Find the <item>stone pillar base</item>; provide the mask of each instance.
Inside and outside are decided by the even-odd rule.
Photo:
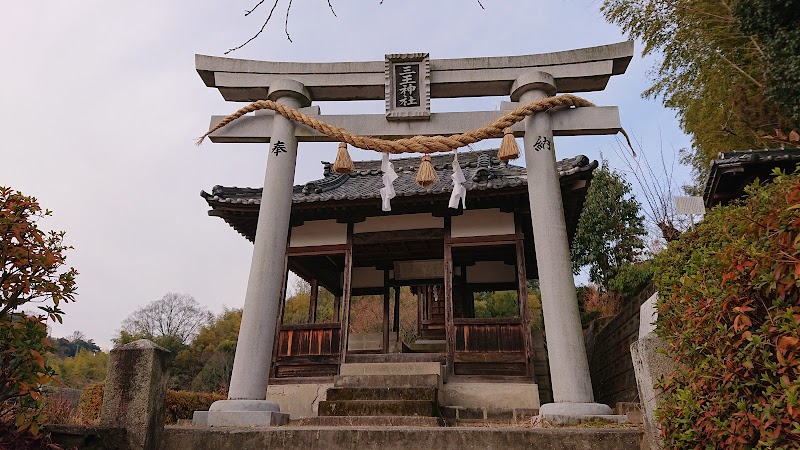
[[[539,413],[542,418],[547,419],[547,416],[573,416],[577,417],[584,416],[608,416],[613,414],[612,410],[608,405],[596,403],[581,403],[560,402],[556,403],[549,403],[541,405]]]
[[[289,414],[281,413],[277,403],[265,400],[222,400],[213,403],[208,411],[195,411],[193,418],[193,426],[230,427],[275,426],[287,425],[289,419]]]

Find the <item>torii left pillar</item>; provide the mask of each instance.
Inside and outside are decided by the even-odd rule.
[[[284,261],[290,220],[292,192],[297,155],[297,141],[294,122],[276,114],[273,124],[263,190],[260,206],[250,271],[228,398],[211,404],[205,423],[210,426],[257,426],[286,424],[289,414],[282,414],[277,403],[266,400],[275,331],[284,275]],[[271,84],[268,95],[269,99],[296,109],[311,105],[311,96],[302,83],[292,80],[280,80]]]

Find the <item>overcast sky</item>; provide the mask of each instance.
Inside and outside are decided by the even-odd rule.
[[[217,185],[262,186],[268,146],[261,144],[206,144],[198,148],[192,143],[207,127],[211,114],[228,114],[242,105],[224,102],[217,91],[205,87],[194,69],[194,54],[220,55],[249,38],[261,25],[273,1],[268,0],[248,18],[243,13],[257,2],[248,0],[147,0],[129,1],[79,0],[12,3],[0,14],[0,41],[3,47],[0,81],[0,183],[36,197],[55,214],[43,226],[68,232],[68,263],[79,270],[77,302],[65,306],[64,324],[53,326],[53,336],[65,336],[78,329],[107,349],[125,316],[168,292],[188,293],[214,312],[243,305],[252,245],[217,218],[207,217],[207,204],[198,194]],[[231,56],[249,59],[314,62],[383,60],[386,53],[429,52],[432,58],[521,55],[601,45],[625,40],[619,29],[603,20],[597,1],[482,1],[485,11],[474,1],[387,0],[331,1],[338,17],[333,16],[325,1],[294,2],[288,22],[292,43],[284,35],[285,0],[281,2],[263,35]],[[657,158],[662,144],[668,155],[690,144],[672,113],[657,100],[641,99],[653,58],[642,59],[639,44],[626,75],[613,77],[606,91],[583,95],[599,105],[619,105],[624,127],[643,143],[645,151]],[[557,137],[556,148],[559,158],[582,154],[598,160],[602,154],[619,168],[615,137]],[[295,184],[321,177],[320,160],[334,161],[336,144],[301,144]],[[502,98],[433,101],[433,111],[497,109]],[[382,113],[382,102],[321,103],[322,113]],[[354,159],[375,158],[374,154],[352,152]],[[682,169],[677,176],[687,180],[687,171]]]

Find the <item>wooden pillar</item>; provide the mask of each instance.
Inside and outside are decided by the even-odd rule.
[[[447,242],[451,235],[451,228],[450,230],[451,221],[450,217],[445,217],[445,235],[444,258],[444,279],[445,301],[446,360],[448,374],[454,374],[454,368],[455,338],[455,332],[453,308],[453,297],[452,293],[453,285],[453,272],[452,247]]]
[[[347,230],[347,248],[345,252],[345,266],[343,278],[343,293],[342,316],[340,334],[340,365],[346,363],[347,343],[349,332],[349,319],[351,292],[352,254],[352,246],[353,224],[349,222]]]
[[[287,253],[284,258],[284,269],[283,271],[284,275],[281,290],[281,300],[278,308],[277,317],[277,324],[273,341],[272,357],[271,362],[269,376],[273,378],[277,376],[276,364],[280,343],[280,332],[283,321],[283,316],[285,307],[286,293],[288,281],[288,247],[288,236],[287,239]],[[291,235],[291,228],[289,233]]]
[[[382,327],[383,337],[383,353],[389,353],[389,331],[390,322],[389,324],[390,301],[389,270],[385,268],[384,274],[383,317]]]
[[[309,299],[309,308],[308,323],[310,324],[315,323],[317,304],[318,292],[319,288],[317,279],[311,279],[311,287]]]
[[[342,297],[340,295],[336,295],[334,299],[334,304],[333,309],[334,307],[333,320],[335,322],[339,322],[340,320],[340,313],[341,301]]]
[[[520,313],[521,320],[525,355],[526,370],[526,374],[530,379],[534,376],[532,360],[532,346],[530,322],[530,316],[527,291],[527,279],[524,254],[524,236],[518,219],[516,221],[517,234],[516,245],[516,258]]]
[[[400,329],[400,291],[401,287],[396,285],[394,287],[394,311],[393,330],[397,335],[396,339],[399,343]]]

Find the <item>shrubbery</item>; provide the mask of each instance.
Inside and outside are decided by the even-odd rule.
[[[104,382],[98,382],[90,385],[83,390],[79,404],[78,410],[79,416],[89,421],[98,421],[103,401],[104,389]]]
[[[769,186],[748,188],[749,197],[743,202],[709,211],[704,221],[673,243],[655,259],[656,285],[659,292],[658,333],[664,338],[677,363],[677,370],[661,384],[666,393],[658,405],[666,448],[756,448],[787,449],[800,447],[800,359],[798,353],[800,338],[800,172],[790,176],[780,175]]]
[[[165,402],[165,423],[175,423],[179,419],[191,419],[194,411],[208,410],[211,404],[218,400],[223,400],[227,397],[221,394],[183,391],[168,390]],[[99,420],[102,405],[104,390],[104,383],[100,382],[91,385],[84,390],[81,399],[79,407],[79,415],[85,419],[95,421]]]
[[[223,400],[227,397],[220,394],[170,390],[167,394],[165,423],[175,423],[179,419],[191,419],[193,415],[194,411],[207,411],[212,403],[219,400]]]
[[[74,301],[76,293],[75,278],[78,272],[73,268],[65,268],[67,246],[64,242],[64,233],[39,229],[38,222],[52,213],[42,209],[36,199],[5,187],[0,187],[0,428],[15,428],[17,432],[29,431],[35,436],[44,418],[40,412],[42,405],[41,386],[49,382],[55,372],[46,364],[45,354],[54,348],[47,338],[46,322],[50,320],[61,322],[63,311],[59,308],[62,303]],[[25,447],[23,434],[19,434],[20,441],[13,445],[19,448]],[[40,310],[35,314],[26,311],[33,308]]]

